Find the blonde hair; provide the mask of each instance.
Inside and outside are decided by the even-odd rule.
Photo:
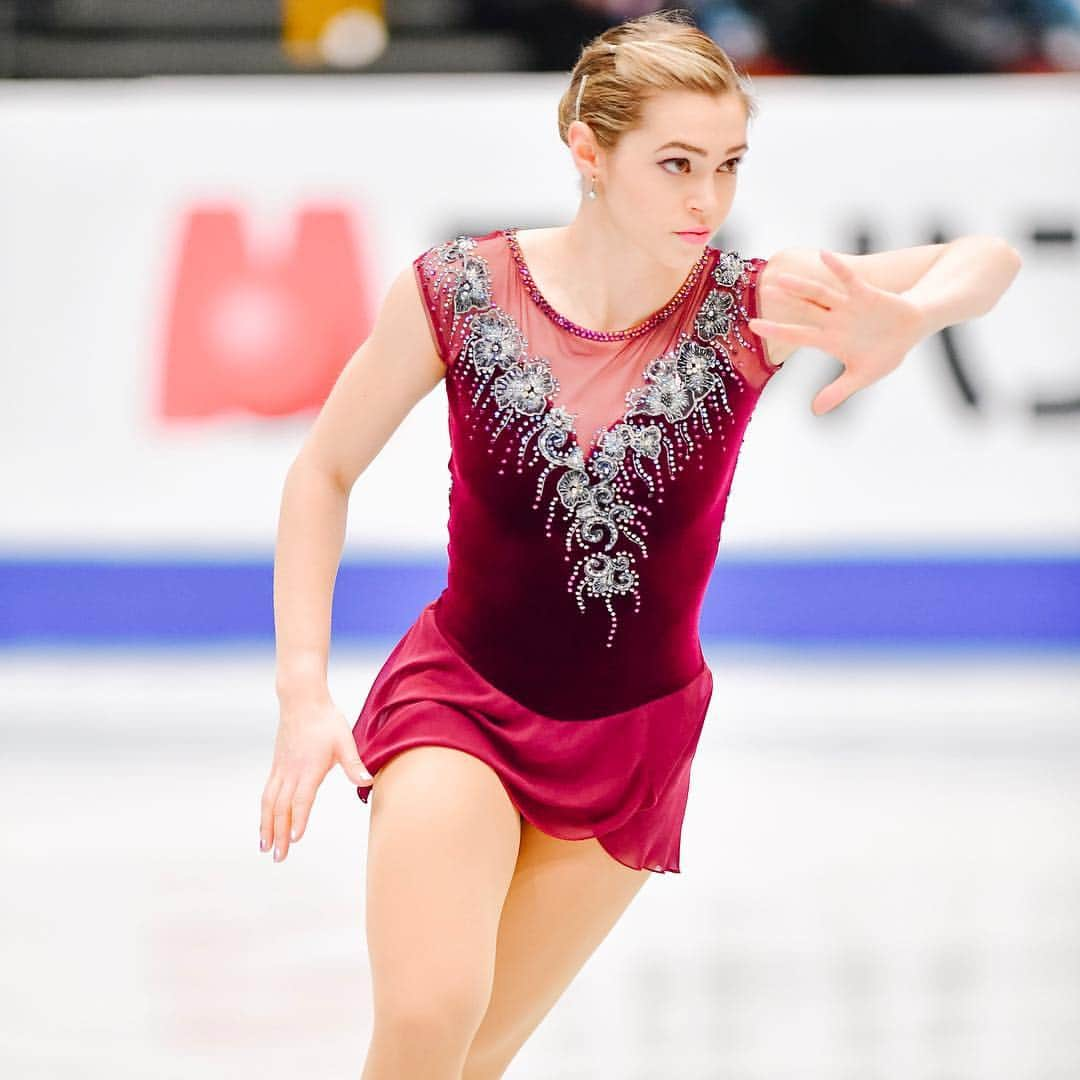
[[[692,90],[715,94],[735,93],[744,104],[748,120],[757,116],[757,105],[750,93],[748,81],[720,46],[694,24],[689,12],[679,9],[665,9],[623,22],[602,32],[584,46],[558,105],[559,137],[568,145],[567,130],[575,119],[586,121],[601,148],[611,151],[623,134],[639,125],[647,99],[667,89]]]

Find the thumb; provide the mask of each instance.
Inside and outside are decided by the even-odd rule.
[[[358,754],[355,743],[350,733],[346,733],[343,737],[339,760],[342,767],[351,782],[359,786],[367,786],[372,783],[372,778]]]

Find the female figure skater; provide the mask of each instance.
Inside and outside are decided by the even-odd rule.
[[[609,28],[584,48],[559,107],[559,128],[583,181],[583,200],[568,226],[449,238],[421,254],[392,283],[372,333],[346,366],[287,475],[274,573],[280,726],[261,805],[260,844],[280,859],[303,833],[318,785],[336,762],[371,804],[366,916],[374,999],[374,1029],[363,1080],[495,1080],[653,873],[676,872],[690,770],[713,685],[698,639],[698,622],[743,433],[765,384],[800,344],[836,355],[845,370],[811,402],[818,416],[891,372],[924,336],[989,310],[1019,270],[1019,255],[1000,238],[980,237],[861,256],[787,249],[766,260],[706,246],[730,211],[754,105],[728,56],[678,12],[664,11]],[[351,487],[413,405],[444,379],[452,438],[448,583],[390,652],[352,729],[329,697],[326,679],[331,600]]]

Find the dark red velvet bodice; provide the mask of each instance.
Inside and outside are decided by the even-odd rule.
[[[744,432],[760,393],[775,370],[746,322],[757,314],[754,287],[766,261],[708,247],[674,298],[642,332],[623,331],[606,341],[558,316],[535,288],[512,228],[477,237],[460,236],[421,253],[414,265],[435,340],[445,364],[451,447],[448,581],[434,608],[439,628],[467,662],[496,687],[539,714],[560,719],[588,719],[628,709],[687,685],[705,665],[698,634],[701,605],[717,552],[726,504]]]

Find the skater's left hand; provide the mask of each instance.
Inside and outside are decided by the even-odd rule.
[[[845,370],[817,393],[810,406],[815,415],[821,415],[839,405],[858,390],[872,384],[897,368],[908,352],[925,336],[921,307],[903,295],[880,289],[862,280],[857,273],[830,251],[819,251],[821,262],[839,278],[841,289],[791,273],[778,274],[774,287],[784,292],[786,304],[796,303],[803,314],[798,323],[781,323],[759,318],[750,319],[749,328],[767,341],[771,339],[818,348],[838,358]]]

